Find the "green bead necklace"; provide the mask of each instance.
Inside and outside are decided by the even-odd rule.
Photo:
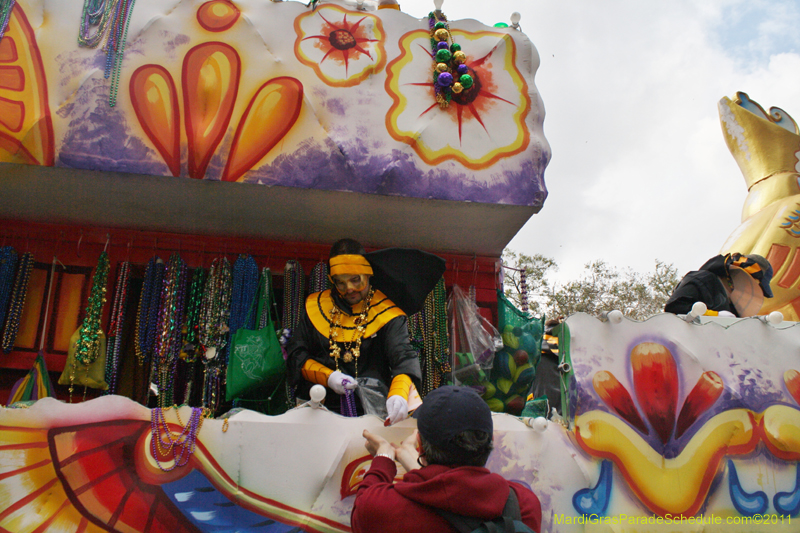
[[[101,317],[103,308],[106,301],[106,288],[109,269],[109,260],[107,252],[102,252],[99,258],[98,263],[93,279],[93,285],[90,292],[85,318],[79,330],[79,337],[76,344],[75,355],[75,362],[88,367],[98,358],[99,354],[101,327]]]

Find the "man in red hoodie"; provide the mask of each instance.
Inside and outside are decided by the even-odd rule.
[[[491,411],[483,400],[470,388],[447,386],[430,392],[415,413],[419,429],[399,445],[390,443],[381,437],[365,430],[366,448],[374,456],[371,466],[358,490],[351,518],[352,532],[357,533],[441,533],[457,530],[433,509],[437,509],[486,521],[495,519],[502,515],[511,489],[517,496],[522,522],[538,533],[541,522],[541,505],[535,494],[524,486],[490,472],[484,466],[492,449],[493,425]],[[392,483],[397,472],[395,459],[408,471],[400,482]]]

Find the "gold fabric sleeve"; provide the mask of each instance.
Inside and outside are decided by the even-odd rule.
[[[407,401],[408,399],[412,382],[410,377],[405,374],[399,374],[393,378],[391,384],[387,397],[396,396],[400,396]]]
[[[304,379],[309,382],[322,385],[327,387],[328,378],[333,372],[333,370],[312,359],[307,359],[301,370],[301,373]]]

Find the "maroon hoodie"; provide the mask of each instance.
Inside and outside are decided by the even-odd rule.
[[[541,516],[541,505],[535,494],[520,484],[508,481],[482,467],[430,465],[407,473],[399,483],[392,483],[397,471],[394,461],[385,457],[376,457],[358,490],[351,518],[352,533],[445,533],[457,531],[447,521],[430,508],[434,507],[485,520],[491,520],[501,515],[508,496],[508,486],[515,490],[520,506],[522,521],[536,532],[540,532]]]

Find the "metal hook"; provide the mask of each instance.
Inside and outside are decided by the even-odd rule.
[[[81,230],[79,238],[77,242],[76,252],[76,256],[79,258],[81,258],[80,251],[80,247],[83,237],[83,230]]]
[[[131,249],[133,241],[133,238],[131,238],[128,243],[127,246],[126,262],[130,262],[130,257]]]
[[[104,253],[107,252],[107,249],[111,238],[109,233],[107,233],[106,236],[107,238],[104,247],[103,251]]]

